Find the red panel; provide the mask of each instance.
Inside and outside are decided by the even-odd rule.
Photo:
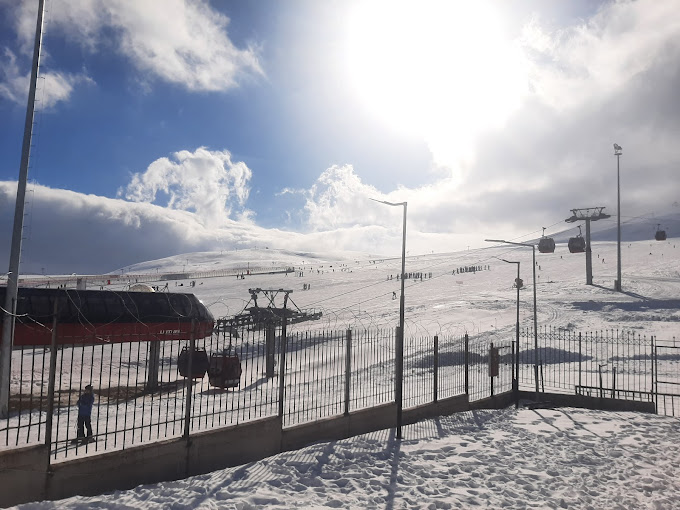
[[[113,343],[152,341],[187,340],[191,338],[191,323],[168,322],[144,324],[140,323],[79,324],[61,324],[57,326],[57,344],[62,345],[91,345]],[[26,324],[16,323],[15,327],[14,346],[50,346],[52,334],[50,329],[36,324]],[[194,338],[199,339],[212,335],[214,322],[197,322]]]

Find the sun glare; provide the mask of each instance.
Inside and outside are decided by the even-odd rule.
[[[358,2],[350,18],[347,58],[351,82],[362,101],[372,113],[395,130],[425,139],[439,164],[450,165],[470,157],[475,136],[485,129],[500,126],[519,104],[526,89],[526,77],[520,51],[503,38],[499,17],[490,4],[478,0],[463,2],[442,0],[417,2],[395,1]]]

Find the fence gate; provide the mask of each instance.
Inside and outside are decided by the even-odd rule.
[[[652,390],[654,393],[657,413],[670,416],[676,416],[680,415],[680,343],[672,342],[658,342],[654,344],[654,387]]]

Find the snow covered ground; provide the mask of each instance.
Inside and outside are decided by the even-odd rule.
[[[660,416],[567,409],[551,410],[508,409],[500,411],[476,411],[427,421],[404,428],[404,440],[396,442],[390,429],[343,441],[319,444],[247,465],[181,481],[148,486],[96,498],[74,498],[56,503],[29,504],[23,508],[88,508],[95,505],[108,508],[256,508],[260,507],[449,508],[480,506],[491,508],[677,508],[679,454],[674,447],[680,426],[677,419]],[[186,280],[167,280],[170,292],[195,292],[217,317],[240,313],[248,303],[250,288],[291,289],[296,306],[324,311],[323,320],[305,326],[339,331],[348,328],[395,327],[398,319],[400,259],[358,254],[327,254],[295,253],[279,250],[244,250],[236,252],[189,254],[126,268],[125,274],[188,272]],[[680,248],[672,238],[666,242],[638,241],[622,245],[623,294],[612,290],[616,272],[616,242],[593,243],[593,286],[585,285],[585,254],[570,254],[563,243],[551,254],[536,254],[538,325],[574,331],[620,329],[674,343],[680,336]],[[518,267],[500,260],[518,261],[526,288],[520,292],[520,323],[525,328],[533,325],[532,249],[503,245],[481,250],[407,257],[406,272],[426,275],[406,281],[406,336],[467,333],[478,340],[498,342],[514,338],[516,290],[512,287]],[[250,264],[262,267],[295,267],[294,273],[193,279],[191,272],[246,267]],[[480,272],[460,272],[467,266],[483,267]],[[121,289],[124,281],[110,287]]]
[[[321,322],[313,323],[310,327],[336,330],[398,325],[400,282],[396,279],[401,263],[401,258],[352,253],[299,253],[269,249],[189,254],[127,267],[125,274],[193,272],[234,268],[244,269],[249,265],[296,268],[296,272],[288,274],[252,275],[242,279],[227,277],[198,279],[195,287],[188,287],[188,280],[168,281],[170,292],[193,292],[209,307],[215,317],[237,314],[249,303],[249,288],[292,289],[291,299],[299,308],[320,310],[325,314]],[[618,328],[657,335],[661,339],[677,337],[680,318],[680,241],[672,238],[665,242],[639,241],[622,244],[622,293],[613,291],[617,272],[616,242],[595,242],[592,248],[593,286],[585,285],[585,253],[572,254],[559,242],[553,254],[536,253],[538,324],[572,330],[587,331]],[[443,334],[480,334],[508,336],[513,334],[516,317],[516,291],[512,288],[518,267],[500,260],[519,261],[521,277],[525,285],[520,298],[520,320],[523,327],[533,325],[532,252],[530,248],[491,244],[487,249],[451,253],[407,256],[406,273],[424,273],[426,277],[405,281],[406,334],[412,336]],[[461,273],[456,270],[467,266],[480,266],[489,268],[473,273]]]
[[[676,447],[680,421],[674,418],[634,413],[594,411],[570,408],[528,410],[509,409],[472,411],[425,421],[405,427],[402,441],[395,440],[393,428],[340,441],[318,443],[298,451],[284,453],[256,462],[178,481],[149,485],[96,497],[75,497],[55,502],[45,502],[22,505],[23,509],[150,508],[176,509],[335,508],[482,508],[663,509],[680,508],[680,452]]]

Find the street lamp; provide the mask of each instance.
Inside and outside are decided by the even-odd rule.
[[[404,283],[405,267],[406,245],[406,232],[407,202],[395,203],[373,199],[370,200],[391,206],[403,206],[403,225],[402,248],[401,273],[400,311],[399,322],[399,330],[396,337],[395,354],[396,371],[395,378],[395,398],[397,409],[397,431],[396,435],[397,439],[402,439],[402,433],[403,385],[403,378],[404,314],[405,307],[404,300]]]
[[[521,283],[520,276],[520,261],[510,261],[503,259],[498,259],[504,262],[512,264],[517,264],[517,278],[515,282],[517,290],[516,311],[516,347],[515,372],[515,381],[513,381],[515,396],[515,406],[518,407],[519,399],[518,397],[519,393],[519,353],[520,337],[519,316],[520,294]]]
[[[533,275],[533,306],[534,324],[535,364],[534,369],[535,375],[536,399],[538,402],[539,396],[538,363],[538,346],[537,323],[536,289],[536,270],[535,249],[535,245],[526,243],[517,243],[504,240],[486,239],[486,242],[500,243],[519,246],[532,247],[532,257],[533,261],[532,265]]]
[[[614,154],[617,158],[617,279],[615,283],[615,291],[622,291],[621,282],[621,225],[620,202],[620,156],[622,153],[622,147],[615,143],[614,144]]]

